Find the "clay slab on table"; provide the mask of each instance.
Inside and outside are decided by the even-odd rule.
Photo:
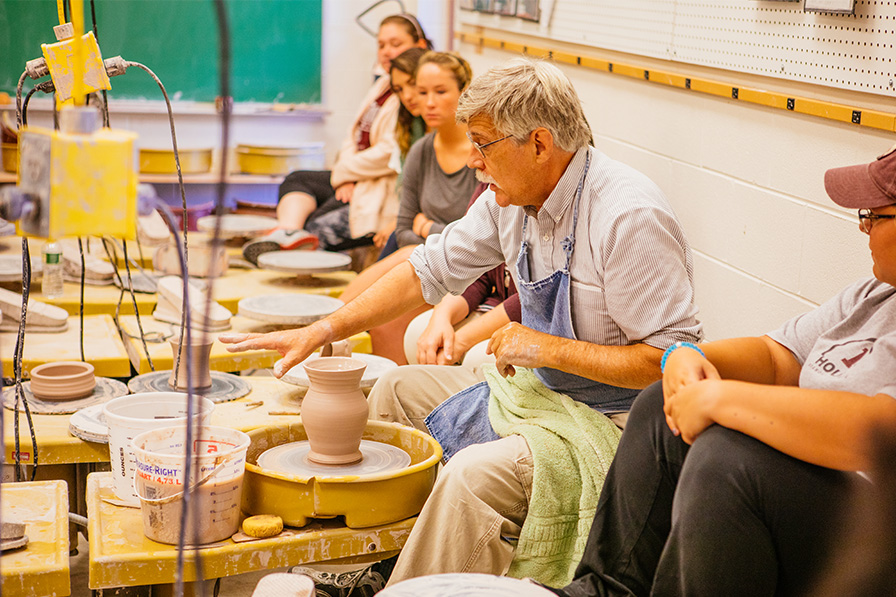
[[[342,301],[328,296],[304,294],[278,294],[247,297],[238,302],[238,314],[242,316],[262,322],[285,325],[304,325],[312,323],[328,315],[344,305]]]
[[[348,269],[351,264],[351,257],[341,253],[322,251],[294,250],[296,251],[275,251],[262,254],[258,259],[258,264],[260,268],[302,275],[311,275],[319,273],[326,273]]]

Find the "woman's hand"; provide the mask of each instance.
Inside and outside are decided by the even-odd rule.
[[[326,339],[320,337],[311,326],[304,328],[266,333],[226,333],[218,335],[218,340],[224,344],[231,345],[226,347],[229,352],[238,352],[250,350],[274,350],[283,355],[282,359],[276,363],[273,369],[274,375],[279,378],[310,355],[315,349],[326,343]]]
[[[492,335],[486,350],[487,354],[494,354],[496,358],[496,367],[503,377],[516,375],[514,366],[533,368],[545,365],[543,354],[557,340],[554,336],[536,331],[518,323],[512,322],[502,327]]]
[[[373,240],[374,244],[377,248],[382,249],[388,241],[389,237],[391,236],[395,229],[395,224],[393,224],[384,226],[384,227],[379,229],[375,234]]]
[[[681,388],[673,397],[666,396],[664,402],[664,410],[668,425],[675,435],[679,435],[688,444],[692,444],[703,431],[715,422],[712,415],[725,388],[726,381],[716,379],[704,379]]]
[[[707,379],[720,379],[719,373],[709,360],[695,350],[686,346],[682,346],[670,353],[666,360],[662,381],[664,395],[667,399],[674,396],[677,392],[691,384]]]
[[[455,339],[455,330],[448,317],[441,315],[438,310],[434,310],[429,322],[417,341],[417,360],[419,364],[428,365],[436,365],[453,364],[453,358]]]
[[[352,201],[353,193],[355,187],[355,183],[351,182],[349,183],[345,183],[341,185],[335,189],[335,196],[337,200],[343,203],[348,204]]]
[[[695,350],[686,346],[683,346],[671,352],[667,358],[662,381],[667,423],[674,433],[678,434],[680,430],[676,422],[670,416],[671,405],[678,395],[692,386],[706,380],[717,380],[722,379],[714,365],[701,354]]]
[[[415,216],[412,226],[412,231],[417,235],[425,239],[432,225],[433,221],[431,220],[421,212]]]

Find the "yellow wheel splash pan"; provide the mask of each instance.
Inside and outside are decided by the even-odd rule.
[[[361,528],[387,524],[406,519],[419,513],[432,488],[436,473],[436,466],[442,457],[442,449],[432,437],[418,430],[393,423],[369,421],[362,438],[396,446],[411,454],[411,465],[405,469],[366,475],[351,475],[320,478],[284,474],[261,469],[257,464],[258,457],[265,451],[278,445],[308,439],[301,422],[261,428],[248,432],[250,438],[242,497],[242,510],[250,515],[269,514],[279,515],[287,526],[303,527],[310,518],[332,518],[344,515],[346,527]]]
[[[140,148],[139,153],[139,169],[142,174],[176,174],[177,168],[173,149],[154,149]],[[213,150],[208,148],[200,149],[179,149],[179,156],[182,174],[193,174],[206,173],[211,171]]]

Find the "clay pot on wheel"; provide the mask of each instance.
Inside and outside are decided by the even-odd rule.
[[[190,370],[193,381],[192,386],[194,390],[209,388],[212,384],[209,359],[214,339],[207,334],[194,330],[191,335]],[[186,391],[188,386],[187,361],[188,350],[185,344],[183,349],[179,369],[177,365],[178,352],[180,344],[180,334],[176,334],[169,339],[173,354],[172,370],[168,385],[175,390]],[[186,343],[186,334],[183,341]]]
[[[31,391],[37,398],[45,400],[66,400],[84,397],[89,395],[93,392],[96,385],[94,366],[88,363],[76,361],[60,361],[36,366],[31,372]]]
[[[309,460],[321,464],[349,464],[361,460],[360,443],[368,418],[368,403],[359,384],[367,364],[362,361],[344,357],[321,357],[307,362],[304,366],[310,385],[302,403],[301,413],[302,421],[310,443]]]

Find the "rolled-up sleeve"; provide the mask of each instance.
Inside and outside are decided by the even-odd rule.
[[[499,231],[499,207],[491,196],[475,202],[464,217],[450,224],[439,234],[429,236],[424,244],[416,248],[409,259],[420,280],[423,296],[427,303],[435,305],[447,294],[459,295],[482,274],[504,261]]]
[[[604,271],[606,302],[609,314],[631,342],[641,342],[663,350],[676,341],[699,341],[702,337],[702,328],[696,316],[697,312],[693,294],[693,266],[690,261],[683,232],[673,215],[655,207],[641,207],[619,213],[601,246],[605,267]]]

